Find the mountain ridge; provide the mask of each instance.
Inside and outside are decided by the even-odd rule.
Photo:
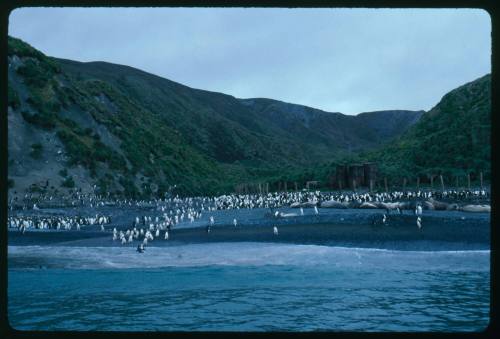
[[[209,194],[232,191],[236,185],[247,182],[272,181],[276,176],[334,160],[344,154],[377,148],[400,135],[419,120],[424,111],[387,111],[366,112],[353,116],[263,98],[239,99],[231,95],[192,88],[132,67],[99,61],[86,63],[47,56],[18,39],[9,37],[9,127],[13,126],[9,139],[9,176],[12,188],[21,190],[33,187],[29,180],[34,174],[28,170],[32,166],[51,179],[53,190],[62,189],[64,183],[90,192],[94,186],[102,193],[121,194],[132,197],[151,194],[161,195],[175,187],[176,192],[184,194]],[[44,138],[53,140],[52,146]]]

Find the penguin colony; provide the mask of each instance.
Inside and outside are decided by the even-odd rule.
[[[215,223],[214,217],[211,212],[217,210],[242,209],[291,207],[300,209],[300,215],[304,215],[304,208],[313,208],[316,215],[320,214],[319,208],[368,208],[385,210],[380,224],[386,224],[388,215],[393,212],[402,214],[405,209],[414,212],[418,229],[423,229],[422,214],[423,209],[442,210],[458,210],[472,212],[490,212],[490,204],[478,204],[478,201],[489,202],[489,193],[484,190],[462,191],[452,190],[431,192],[433,191],[401,191],[374,193],[302,191],[296,192],[279,192],[264,194],[232,194],[215,197],[192,197],[182,198],[178,196],[172,198],[134,201],[130,200],[88,200],[88,207],[107,206],[128,206],[153,208],[160,212],[160,216],[137,216],[126,229],[118,231],[115,226],[112,231],[112,239],[124,245],[139,240],[144,246],[156,239],[170,240],[169,232],[176,225],[184,221],[192,223],[206,213],[210,215],[205,232],[210,233]],[[52,230],[83,230],[95,224],[102,231],[106,231],[106,226],[111,223],[111,216],[97,215],[89,217],[75,216],[8,216],[8,227],[24,233],[29,229]],[[284,213],[276,211],[272,216],[278,218],[299,215],[296,213]],[[43,203],[33,203],[32,210],[40,210]],[[278,236],[278,228],[273,225],[273,234]],[[436,199],[451,200],[455,203],[447,203]],[[233,224],[236,229],[239,223],[235,217]],[[83,201],[83,195],[78,198]]]

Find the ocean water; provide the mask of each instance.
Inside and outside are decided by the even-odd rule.
[[[140,255],[130,248],[111,247],[8,246],[8,319],[11,326],[19,330],[185,331],[425,331],[482,331],[488,326],[490,305],[490,251],[404,251],[275,243],[227,242],[149,248]]]

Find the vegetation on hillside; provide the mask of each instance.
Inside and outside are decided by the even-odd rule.
[[[362,152],[338,158],[332,165],[332,168],[339,164],[354,164],[368,162],[375,162],[378,166],[379,187],[384,184],[382,182],[386,177],[389,185],[401,187],[405,181],[409,185],[415,186],[418,176],[420,183],[429,183],[432,177],[442,175],[445,185],[466,185],[466,178],[468,174],[471,181],[478,183],[482,172],[484,182],[489,182],[491,178],[491,75],[488,74],[476,80],[466,84],[446,94],[436,106],[422,116],[418,123],[413,126],[400,137],[376,150]],[[331,175],[327,172],[317,173],[316,179],[321,181],[324,186],[328,185]]]
[[[58,137],[64,145],[68,156],[67,166],[82,165],[88,169],[103,193],[120,186],[121,190],[111,192],[137,198],[153,194],[161,196],[176,182],[179,193],[215,193],[224,183],[223,175],[215,162],[193,151],[179,135],[177,131],[167,126],[154,114],[135,103],[128,97],[112,86],[102,81],[84,79],[62,73],[54,60],[45,56],[17,39],[9,37],[9,55],[15,55],[22,58],[23,63],[16,71],[24,80],[30,94],[27,103],[32,107],[32,111],[23,110],[21,114],[27,122],[47,130],[55,130]],[[63,117],[60,113],[62,109],[71,109],[75,106],[90,113],[95,120],[104,125],[122,141],[121,147],[132,166],[128,167],[125,158],[99,140],[99,135],[90,129],[82,129],[75,121]],[[110,114],[108,109],[98,98],[104,96],[116,107],[116,114]],[[74,187],[73,179],[69,176],[63,183],[63,187]],[[38,157],[41,149],[37,146],[32,152],[32,157]],[[15,92],[11,91],[9,101],[18,102]],[[138,188],[136,175],[141,175],[145,177]],[[230,189],[228,184],[224,189]]]
[[[489,180],[491,175],[491,146],[490,142],[491,128],[491,76],[487,75],[447,93],[434,108],[424,114],[418,123],[405,133],[402,137],[379,150],[363,154],[360,158],[380,163],[381,172],[385,175],[399,180],[404,177],[413,178],[418,175],[423,178],[433,175],[442,175],[447,183],[454,184],[457,176],[462,177],[469,173],[473,180],[479,177],[479,173],[483,172],[485,180]]]
[[[36,143],[31,145],[31,149],[30,156],[34,158],[35,159],[40,159],[42,154],[43,149],[43,145],[39,143]]]
[[[226,193],[249,183],[254,189],[258,183],[269,183],[269,190],[283,189],[285,181],[291,190],[297,182],[301,188],[308,181],[320,181],[320,187],[328,187],[337,164],[370,161],[378,163],[380,174],[396,182],[416,175],[443,174],[448,182],[455,176],[471,172],[473,176],[482,171],[488,180],[490,174],[490,94],[490,77],[486,76],[449,93],[431,111],[424,113],[419,121],[395,141],[374,151],[368,150],[403,132],[421,116],[422,112],[385,111],[350,117],[268,99],[240,100],[224,94],[195,90],[129,67],[102,63],[81,63],[48,57],[18,39],[9,37],[9,57],[21,59],[16,72],[30,93],[23,106],[18,92],[9,84],[9,106],[20,113],[27,122],[42,129],[54,132],[65,147],[68,167],[80,165],[86,168],[98,187],[98,192],[135,198],[163,195],[168,192],[190,195]],[[102,125],[119,141],[118,146],[109,144],[91,127],[83,127],[67,116],[88,112],[96,123]],[[67,171],[61,171],[63,187],[75,187],[75,182]],[[43,144],[32,146],[31,155],[35,158],[42,156]]]

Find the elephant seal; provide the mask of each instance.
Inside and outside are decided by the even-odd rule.
[[[432,198],[431,197],[428,201],[432,204],[434,208],[432,209],[439,210],[448,210],[449,206],[449,204],[444,202],[442,202],[435,200]]]
[[[399,202],[392,202],[394,203],[387,202],[388,203],[384,202],[380,203],[380,208],[383,208],[389,210],[394,210],[398,208],[399,208]]]
[[[425,209],[434,210],[435,208],[432,202],[428,201],[424,201],[422,205]]]
[[[312,208],[316,206],[317,206],[317,202],[315,201],[308,201],[303,203],[302,202],[301,207],[309,208]]]
[[[460,208],[461,211],[470,212],[486,212],[490,213],[491,211],[491,206],[489,205],[476,205],[468,204],[470,205],[465,205]]]
[[[410,202],[399,202],[399,206],[398,206],[401,210],[406,209],[404,210],[408,209],[411,209],[411,205]]]
[[[363,202],[359,207],[359,208],[370,209],[374,209],[378,208],[378,205],[375,204],[370,202]]]
[[[344,208],[348,207],[341,202],[336,200],[330,200],[328,201],[324,201],[322,202],[320,207],[323,208]]]
[[[298,216],[298,214],[296,213],[287,213],[279,212],[276,217],[278,218],[282,218]]]
[[[317,202],[312,201],[308,201],[303,203],[297,202],[293,203],[289,206],[292,208],[301,208],[299,207],[308,208],[312,208],[316,206],[317,204]]]

